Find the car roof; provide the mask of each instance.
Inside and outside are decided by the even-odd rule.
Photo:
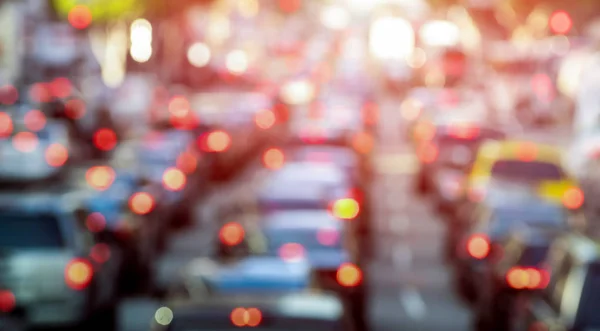
[[[273,230],[300,229],[319,229],[325,227],[332,227],[337,228],[342,226],[343,222],[335,218],[326,210],[288,210],[284,211],[280,211],[271,213],[265,217],[263,221],[266,228]]]
[[[281,317],[319,319],[335,321],[343,316],[343,307],[339,298],[332,294],[308,292],[300,292],[296,293],[291,293],[275,295],[238,295],[210,296],[204,299],[198,298],[191,300],[183,300],[170,302],[166,305],[173,310],[176,317],[193,316],[224,313],[228,317],[232,310],[238,307],[255,307],[272,316]]]
[[[515,140],[504,140],[502,141],[489,141],[484,143],[480,148],[479,154],[487,158],[496,159],[510,159],[517,158],[520,150],[524,146],[534,146],[537,151],[536,160],[540,160],[560,164],[562,156],[559,148],[553,145],[547,144],[537,143],[529,141]]]
[[[78,208],[83,206],[84,199],[91,196],[92,192],[86,190],[80,189],[63,192],[58,192],[52,188],[47,190],[23,192],[16,191],[0,192],[0,210],[17,211],[20,213],[69,213],[74,211]]]

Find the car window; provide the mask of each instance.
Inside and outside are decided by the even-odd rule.
[[[27,215],[12,213],[0,213],[0,249],[34,249],[61,248],[65,246],[65,239],[60,229],[59,221],[56,217],[49,215]]]
[[[499,160],[493,164],[491,172],[492,176],[498,178],[523,181],[524,182],[537,182],[547,180],[561,180],[564,176],[562,170],[554,164],[550,163],[536,161],[526,162],[515,160]]]
[[[589,265],[587,275],[586,275],[579,303],[579,308],[576,315],[574,329],[584,328],[595,328],[600,327],[600,314],[597,313],[600,306],[600,263],[593,263]]]
[[[338,250],[342,248],[343,238],[339,238],[340,234],[339,231],[334,230],[330,231],[329,229],[319,232],[319,229],[303,229],[291,228],[289,229],[273,229],[265,231],[265,238],[267,241],[267,250],[269,254],[278,255],[278,251],[280,247],[287,243],[296,243],[302,245],[306,251],[323,250]]]

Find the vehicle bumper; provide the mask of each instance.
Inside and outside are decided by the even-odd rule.
[[[26,323],[32,326],[50,326],[71,325],[82,321],[87,317],[86,306],[86,297],[82,295],[80,296],[74,296],[68,299],[58,300],[50,300],[38,302],[33,302],[23,308],[26,318]]]

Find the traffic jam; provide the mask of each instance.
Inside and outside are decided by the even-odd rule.
[[[586,331],[600,330],[600,247],[595,194],[600,184],[600,152],[597,48],[600,24],[585,20],[587,28],[579,27],[577,10],[531,11],[529,19],[512,30],[490,18],[502,11],[492,4],[462,4],[440,9],[430,1],[400,2],[261,0],[184,1],[169,5],[160,1],[0,1],[0,20],[10,28],[0,32],[0,330],[229,331],[247,327],[262,330]]]

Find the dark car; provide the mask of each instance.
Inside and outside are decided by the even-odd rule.
[[[600,258],[597,240],[574,234],[570,234],[558,239],[551,245],[546,263],[551,271],[550,281],[546,288],[525,301],[516,311],[521,312],[515,316],[510,331],[543,330],[562,330],[569,331],[588,330],[592,331],[600,329],[600,320],[597,310],[600,305]]]
[[[255,330],[282,330],[299,331],[308,329],[317,331],[354,330],[353,326],[348,317],[340,300],[334,295],[310,293],[297,293],[299,294],[238,296],[209,296],[203,299],[168,302],[165,306],[157,310],[151,323],[151,331],[181,331],[196,330],[200,331],[231,330],[237,330],[241,327],[251,327]]]
[[[513,317],[519,315],[522,302],[539,291],[544,290],[550,280],[550,272],[545,264],[550,245],[563,233],[554,229],[539,229],[535,227],[524,227],[518,229],[504,241],[491,248],[490,254],[492,258],[488,259],[485,274],[478,288],[480,294],[476,306],[474,320],[474,326],[476,330],[509,330]]]
[[[531,199],[524,199],[518,202],[512,201],[489,208],[482,208],[477,210],[472,222],[457,242],[455,263],[457,287],[459,293],[469,301],[477,299],[476,284],[481,281],[484,272],[487,259],[491,258],[491,247],[501,242],[516,229],[525,225],[528,226],[543,227],[560,230],[567,230],[568,214],[563,208],[532,197]]]
[[[434,137],[427,147],[436,155],[429,158],[420,158],[421,162],[420,170],[417,176],[417,187],[419,192],[431,191],[437,208],[441,212],[452,216],[464,192],[463,184],[472,166],[479,146],[487,140],[500,140],[505,138],[505,133],[500,130],[487,127],[479,123],[459,123],[447,124],[436,127],[436,132]]]

